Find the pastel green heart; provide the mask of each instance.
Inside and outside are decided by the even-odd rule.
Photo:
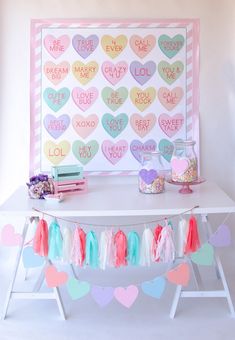
[[[184,37],[181,35],[179,34],[171,38],[167,35],[161,35],[158,40],[158,44],[163,53],[169,58],[171,58],[175,56],[180,50],[183,47],[184,43]]]
[[[177,61],[172,64],[169,64],[169,63],[165,61],[161,61],[158,65],[158,71],[163,80],[165,80],[169,85],[173,83],[179,78],[182,73],[184,69],[184,66],[182,62],[181,61]]]
[[[99,144],[94,140],[90,141],[87,143],[86,144],[81,141],[78,140],[73,143],[72,150],[75,157],[84,165],[91,161],[98,151],[99,147]]]
[[[116,90],[115,90],[110,87],[105,87],[102,91],[102,98],[105,104],[113,111],[115,111],[124,103],[128,96],[128,92],[127,88],[123,87],[121,87]]]
[[[74,300],[79,299],[88,294],[90,290],[90,285],[89,283],[84,281],[80,281],[74,278],[70,278],[66,284],[67,288],[69,294],[73,301]]]
[[[126,127],[128,123],[128,116],[124,113],[122,113],[118,115],[115,117],[111,114],[107,113],[103,115],[102,120],[102,124],[107,133],[114,138],[118,136]]]
[[[56,112],[62,108],[66,103],[68,101],[70,94],[70,93],[69,89],[65,87],[66,88],[62,88],[57,91],[52,88],[46,88],[43,94],[43,97],[48,106],[55,112]]]
[[[166,161],[170,162],[172,157],[173,151],[174,148],[173,143],[166,139],[162,139],[161,141],[160,139],[159,146],[159,150],[162,154],[163,157]]]
[[[196,252],[190,255],[193,262],[199,265],[209,266],[213,264],[214,254],[214,250],[212,246],[208,243],[206,243]]]

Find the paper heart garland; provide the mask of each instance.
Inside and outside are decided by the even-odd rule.
[[[128,70],[128,65],[125,61],[121,61],[115,64],[109,61],[107,61],[102,64],[102,72],[106,79],[113,85],[115,85],[124,77]]]
[[[114,138],[121,134],[122,132],[126,127],[128,123],[128,116],[124,113],[122,113],[118,115],[115,117],[111,114],[107,113],[103,115],[102,119],[102,123],[103,127],[108,134]]]
[[[165,290],[166,282],[165,278],[163,277],[158,277],[151,281],[147,281],[142,283],[141,286],[142,289],[145,294],[152,297],[159,299],[160,299]]]
[[[56,268],[52,265],[50,266],[48,266],[45,270],[45,276],[46,282],[48,287],[52,288],[60,286],[66,283],[68,279],[68,274],[65,272],[58,272]]]
[[[143,58],[148,55],[155,46],[156,42],[156,40],[154,36],[152,35],[148,35],[144,37],[141,37],[137,35],[133,35],[130,39],[130,46],[134,52],[138,57]]]
[[[141,85],[143,85],[151,79],[151,78],[154,74],[156,70],[156,66],[155,62],[151,61],[149,61],[144,64],[143,64],[138,61],[133,61],[130,65],[130,72],[135,80]]]
[[[195,263],[199,265],[202,265],[209,266],[213,264],[214,256],[214,250],[212,246],[208,243],[207,243],[203,245],[202,246],[196,253],[191,254],[191,260]]]
[[[228,226],[224,224],[221,224],[218,228],[216,232],[210,236],[209,241],[209,243],[215,247],[226,247],[230,245],[231,245],[231,232]]]
[[[112,143],[114,142],[108,140],[104,140],[102,144],[102,151],[107,160],[114,165],[120,161],[124,156],[126,153],[128,149],[128,144],[126,140],[120,140],[116,143]]]
[[[57,38],[52,35],[46,35],[44,39],[44,45],[47,51],[52,57],[56,59],[62,55],[67,49],[68,48],[70,43],[70,39],[69,36],[65,35],[63,35]]]
[[[174,149],[174,147],[173,143],[166,139],[161,139],[159,143],[159,150],[161,153],[164,159],[168,162],[172,161],[171,160]]]
[[[181,114],[179,113],[172,116],[170,116],[167,114],[161,114],[158,119],[159,125],[162,130],[167,136],[171,138],[172,137],[182,128],[184,121],[184,116]]]
[[[9,224],[8,224],[4,226],[3,227],[1,231],[1,244],[5,246],[20,246],[22,242],[22,235],[18,233],[15,232],[15,229],[13,225]]]
[[[184,92],[182,88],[180,87],[176,87],[171,90],[165,87],[161,87],[158,92],[158,97],[161,104],[169,111],[173,110],[179,103],[181,100],[184,94]]]
[[[63,161],[70,151],[70,144],[68,141],[64,140],[57,144],[51,141],[49,141],[45,142],[44,147],[44,152],[48,160],[55,165],[57,165]]]
[[[109,304],[112,300],[114,296],[114,288],[112,287],[107,287],[93,286],[91,290],[91,294],[96,303],[101,307],[104,307]]]
[[[72,66],[72,72],[74,76],[82,85],[86,85],[89,82],[94,78],[98,71],[99,66],[98,65],[95,61],[90,61],[89,63],[85,64],[84,63],[80,61],[76,61]]]
[[[98,97],[98,89],[94,87],[89,88],[86,90],[82,89],[84,88],[75,87],[72,91],[72,97],[74,101],[75,104],[83,111],[85,111],[92,106],[97,99]]]
[[[146,136],[153,128],[155,126],[156,120],[156,116],[152,113],[146,114],[145,116],[135,113],[130,118],[130,122],[131,126],[136,133],[138,135],[142,138]]]
[[[189,282],[190,277],[190,273],[189,266],[187,263],[182,263],[173,269],[167,272],[166,276],[169,282],[170,282],[177,285],[187,286]]]
[[[74,278],[70,278],[67,283],[66,287],[69,294],[73,301],[81,298],[88,294],[90,290],[90,285],[88,282],[84,281],[80,281]]]
[[[184,38],[182,35],[178,34],[179,35],[176,35],[172,38],[167,35],[161,35],[158,40],[158,42],[159,46],[162,51],[168,58],[172,58],[180,51],[184,44]]]
[[[66,88],[62,88],[57,91],[52,88],[47,88],[44,90],[43,97],[48,106],[55,112],[56,112],[62,108],[67,102],[69,99],[70,93],[69,89],[65,87]]]
[[[181,75],[183,73],[184,67],[183,63],[181,61],[177,61],[172,64],[169,64],[169,63],[165,61],[161,61],[158,65],[158,71],[163,80],[167,82],[170,85],[176,81]]]
[[[42,266],[45,262],[45,261],[44,257],[38,256],[40,255],[35,254],[32,246],[28,246],[24,248],[22,254],[22,258],[23,264],[25,268],[33,268]]]
[[[152,104],[156,96],[156,92],[155,88],[151,87],[147,88],[143,90],[139,88],[135,87],[133,88],[132,88],[130,92],[130,96],[131,100],[136,107],[142,112],[143,111]]]
[[[50,135],[55,139],[59,138],[67,129],[69,127],[70,121],[70,117],[66,114],[65,114],[58,117],[53,116],[55,115],[49,114],[45,116],[43,122],[45,128]]]
[[[49,61],[45,63],[44,68],[44,73],[48,79],[53,83],[51,84],[57,85],[66,78],[66,77],[69,73],[70,68],[70,64],[69,63],[65,61],[58,64],[56,64]]]
[[[130,151],[137,161],[141,163],[141,152],[151,152],[156,151],[157,145],[156,141],[151,139],[143,143],[141,141],[137,140],[133,140],[130,145]]]
[[[128,96],[128,92],[127,88],[123,87],[121,87],[115,90],[110,87],[105,87],[102,91],[102,98],[105,104],[113,111],[115,111],[120,108],[126,100]]]
[[[75,50],[81,57],[85,59],[94,52],[98,45],[99,41],[99,39],[97,35],[91,35],[85,38],[84,36],[78,34],[74,36],[72,40],[72,44]]]
[[[77,114],[73,116],[72,123],[74,129],[77,133],[80,136],[85,139],[87,137],[96,129],[98,124],[99,120],[98,116],[94,114],[88,115],[90,116],[85,117],[79,114]]]
[[[73,143],[72,150],[74,155],[77,159],[80,162],[84,165],[85,165],[91,161],[97,153],[99,148],[99,145],[96,140],[92,140],[86,143],[86,144],[81,141],[78,140]]]
[[[104,35],[101,40],[101,45],[107,55],[113,59],[117,57],[118,55],[122,53],[125,48],[127,44],[127,39],[125,35],[120,35],[115,38],[109,35]]]
[[[127,308],[130,308],[133,304],[137,298],[139,292],[137,287],[133,285],[131,285],[125,288],[121,287],[119,287],[115,288],[114,292],[114,296],[117,301]]]

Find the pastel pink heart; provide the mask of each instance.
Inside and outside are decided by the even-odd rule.
[[[174,171],[177,175],[181,175],[185,173],[185,172],[189,166],[189,161],[186,159],[182,159],[172,158],[171,163],[172,171]]]
[[[184,117],[181,113],[180,115],[179,113],[172,116],[168,116],[170,115],[164,113],[160,115],[158,120],[159,124],[159,125],[162,130],[168,137],[172,137],[182,128],[184,121]]]
[[[64,80],[69,73],[70,68],[70,64],[69,63],[65,61],[58,64],[56,64],[50,61],[49,61],[45,63],[44,68],[44,72],[47,78],[55,85],[59,84],[60,82]]]
[[[154,47],[156,43],[156,38],[152,35],[148,35],[144,37],[141,37],[137,35],[133,35],[130,39],[130,46],[134,52],[138,57],[143,58],[150,53],[150,52]]]
[[[165,87],[161,87],[158,92],[158,96],[159,100],[164,107],[169,111],[173,110],[178,104],[181,100],[184,94],[183,89],[180,87],[175,87],[174,89],[170,90],[169,89]]]
[[[89,88],[90,89],[84,90],[83,88],[75,87],[72,91],[72,97],[76,105],[83,111],[85,111],[92,106],[98,97],[98,92],[97,88],[93,87]]]
[[[21,245],[22,241],[22,237],[21,234],[15,232],[14,226],[7,224],[2,228],[1,235],[1,243],[5,246],[17,246]]]
[[[72,120],[72,123],[73,127],[80,137],[85,138],[91,134],[97,127],[99,120],[98,116],[94,114],[88,115],[90,116],[85,117],[79,114],[75,114]]]
[[[128,70],[128,65],[125,61],[121,61],[115,64],[109,61],[105,61],[102,65],[102,70],[103,74],[108,81],[113,85],[115,85],[124,77]]]
[[[70,43],[70,39],[68,35],[63,35],[57,38],[52,35],[46,35],[44,39],[44,45],[49,54],[56,59],[62,55],[67,49],[68,48]]]
[[[111,142],[113,141],[105,140],[102,145],[102,151],[104,155],[107,159],[110,162],[114,165],[121,160],[127,151],[128,149],[128,144],[126,140],[121,140],[116,143]]]
[[[116,300],[127,308],[130,308],[133,304],[137,298],[139,292],[137,287],[133,285],[131,285],[125,288],[121,287],[119,287],[115,288],[114,292],[114,296]]]
[[[190,277],[190,273],[189,266],[187,263],[182,263],[175,268],[171,270],[166,274],[168,281],[174,284],[179,285],[187,286],[189,282]]]
[[[139,115],[141,114],[134,113],[130,118],[130,122],[131,126],[136,133],[141,137],[143,138],[144,137],[152,130],[156,122],[156,116],[152,113],[147,114],[144,116]]]
[[[48,287],[53,288],[59,286],[60,286],[66,283],[68,279],[68,274],[65,272],[58,272],[56,268],[52,265],[50,266],[48,266],[45,270],[45,276],[46,282]]]

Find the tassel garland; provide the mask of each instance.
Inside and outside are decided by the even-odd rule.
[[[47,223],[44,219],[40,219],[38,223],[34,238],[33,248],[35,253],[41,256],[48,256],[48,227]]]
[[[100,268],[104,270],[106,270],[105,269],[107,265],[112,266],[114,265],[114,245],[113,243],[114,239],[112,230],[106,230],[101,232],[100,241],[100,254],[99,258]]]
[[[186,220],[185,219],[181,219],[179,222],[178,228],[177,232],[178,231],[177,235],[178,241],[178,247],[177,252],[178,250],[178,255],[179,257],[183,257],[184,255],[184,251],[186,243],[186,239],[188,232],[188,225]]]
[[[173,239],[173,230],[170,225],[167,224],[162,230],[161,233],[161,238],[160,238],[156,252],[156,256],[157,260],[159,258],[162,262],[166,263],[174,261],[175,255],[175,249]]]
[[[195,217],[193,216],[191,216],[189,220],[189,224],[188,228],[187,239],[184,252],[186,255],[197,251],[200,247],[200,243],[198,231],[197,222]]]
[[[152,231],[148,228],[146,228],[143,233],[142,238],[141,249],[140,260],[140,264],[143,266],[150,266],[151,263],[154,258],[154,254],[156,250],[156,245]]]
[[[75,265],[82,266],[85,260],[86,248],[86,235],[82,228],[77,227],[75,230],[74,235],[71,253],[71,260]]]
[[[126,261],[127,253],[127,240],[126,236],[122,231],[118,231],[114,237],[115,255],[115,265],[116,267],[125,266],[127,265],[127,259]]]
[[[63,243],[62,254],[62,258],[63,262],[70,263],[71,263],[71,257],[72,241],[72,233],[71,228],[67,227],[65,227],[62,234],[63,236]]]
[[[50,225],[49,230],[49,249],[48,258],[52,260],[60,259],[62,255],[62,239],[61,235],[60,228],[55,219]]]
[[[138,265],[139,263],[140,252],[139,248],[140,240],[139,235],[134,231],[133,231],[128,234],[128,262],[133,265]]]
[[[97,268],[98,266],[98,242],[95,233],[92,231],[91,231],[87,234],[86,241],[86,264],[92,266],[90,267]]]

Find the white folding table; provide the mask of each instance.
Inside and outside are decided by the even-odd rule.
[[[61,315],[65,320],[65,313],[58,286],[50,293],[41,293],[39,289],[42,279],[40,278],[33,292],[23,292],[15,291],[15,281],[30,221],[33,218],[41,217],[42,214],[34,210],[33,207],[37,209],[51,215],[64,218],[86,218],[95,217],[99,218],[114,217],[139,217],[158,216],[165,217],[180,214],[197,206],[192,213],[196,215],[200,215],[206,231],[211,234],[211,228],[208,219],[208,215],[213,214],[231,213],[235,212],[235,204],[233,200],[214,183],[207,181],[199,185],[193,185],[193,194],[187,194],[183,195],[178,193],[179,187],[170,184],[166,184],[166,191],[161,194],[143,194],[138,191],[137,178],[134,176],[104,176],[90,176],[88,179],[88,193],[84,194],[67,196],[63,202],[50,202],[43,200],[29,199],[26,186],[19,187],[14,193],[0,208],[0,214],[3,216],[15,217],[24,216],[25,220],[22,236],[22,243],[19,249],[12,277],[2,315],[2,319],[6,317],[10,300],[15,298],[20,299],[56,299]],[[169,317],[174,318],[178,303],[180,298],[203,297],[222,297],[227,299],[231,315],[234,317],[235,313],[233,304],[220,259],[215,251],[215,261],[218,277],[221,278],[222,289],[207,291],[201,289],[201,280],[199,272],[195,264],[194,271],[198,284],[197,289],[193,291],[182,290],[182,286],[176,286],[176,289]],[[118,224],[116,219],[114,224]]]

